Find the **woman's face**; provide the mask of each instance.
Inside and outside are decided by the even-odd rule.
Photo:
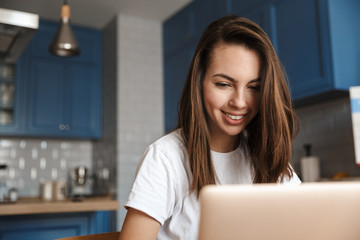
[[[247,48],[241,45],[219,44],[212,52],[210,64],[205,75],[203,83],[203,99],[208,118],[207,119],[211,137],[210,142],[222,142],[237,141],[237,136],[258,113],[259,105],[260,71],[261,65],[260,59],[256,51]]]

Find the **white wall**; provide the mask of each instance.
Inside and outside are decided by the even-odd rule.
[[[152,142],[164,133],[163,87],[162,33],[162,22],[123,14],[117,15],[117,49],[118,53],[117,60],[117,125],[117,147],[118,199],[121,204],[121,208],[118,212],[117,223],[118,230],[121,228],[126,212],[123,205],[127,198],[133,181],[137,165],[146,147]]]

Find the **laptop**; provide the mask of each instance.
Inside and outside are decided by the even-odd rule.
[[[199,240],[360,240],[360,182],[322,182],[320,183],[304,183],[298,186],[271,184],[239,185],[205,186],[200,193],[200,213]]]

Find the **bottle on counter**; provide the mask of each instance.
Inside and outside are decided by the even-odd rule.
[[[312,145],[310,144],[306,144],[304,145],[306,156],[300,159],[301,171],[301,177],[303,182],[315,182],[320,180],[320,161],[318,157],[316,156],[312,156],[311,153],[311,149]]]

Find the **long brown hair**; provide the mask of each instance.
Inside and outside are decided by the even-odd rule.
[[[248,19],[232,15],[220,19],[210,24],[206,29],[199,42],[192,60],[179,105],[178,126],[181,130],[184,141],[187,147],[192,175],[192,182],[190,186],[190,192],[199,192],[202,187],[209,184],[215,184],[216,176],[211,158],[209,140],[209,134],[206,111],[203,102],[203,80],[211,60],[213,49],[221,43],[244,46],[257,52],[261,59],[261,75],[259,112],[240,135],[243,144],[247,144],[255,172],[253,183],[273,183],[283,180],[285,176],[292,177],[292,170],[289,165],[292,147],[292,139],[297,129],[297,118],[293,110],[290,95],[287,84],[285,74],[270,40],[264,31],[255,23]]]

